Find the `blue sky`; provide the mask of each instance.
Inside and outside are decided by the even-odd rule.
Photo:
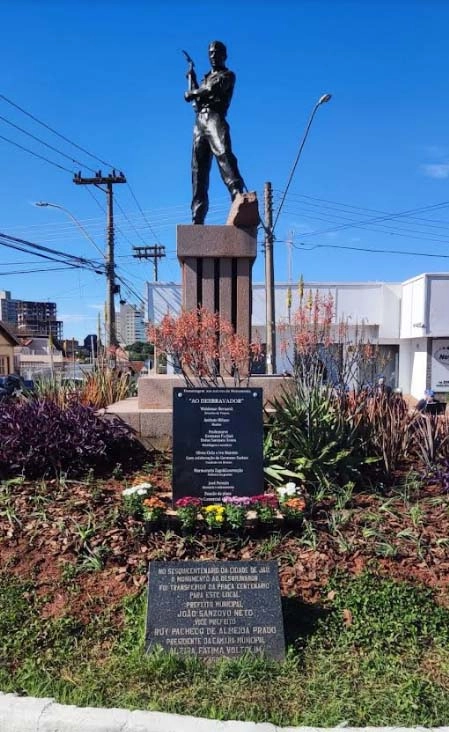
[[[277,281],[286,281],[289,275],[287,241],[293,241],[290,272],[293,282],[302,274],[306,280],[376,280],[401,281],[420,273],[449,271],[449,258],[358,251],[370,249],[449,255],[449,118],[447,31],[449,24],[449,4],[442,1],[334,2],[280,0],[276,2],[198,2],[71,0],[2,2],[3,58],[0,115],[84,164],[73,163],[0,120],[0,134],[71,170],[110,169],[35,123],[5,100],[9,99],[91,153],[123,170],[131,186],[116,186],[117,252],[118,272],[140,296],[146,279],[152,279],[152,264],[132,259],[132,246],[161,243],[168,253],[160,265],[160,280],[180,281],[175,251],[175,224],[190,222],[190,153],[193,112],[183,99],[186,66],[180,50],[186,48],[195,60],[199,76],[208,71],[207,46],[212,39],[222,39],[228,45],[228,65],[238,76],[229,116],[234,147],[246,185],[263,199],[263,182],[272,181],[276,212],[310,114],[317,99],[327,91],[333,99],[318,109],[276,228],[275,259]],[[104,247],[105,195],[72,184],[72,175],[1,140],[1,232],[92,259],[100,254],[61,210],[32,206],[43,199],[67,208],[85,227],[101,251]],[[105,278],[81,270],[5,275],[9,272],[48,266],[45,261],[1,247],[0,288],[10,290],[15,298],[56,300],[67,339],[96,331],[96,320],[104,299]],[[214,166],[210,192],[211,208],[208,223],[225,224],[229,205],[228,195]],[[264,278],[262,246],[253,271],[257,282]],[[137,299],[122,287],[122,293],[131,303]]]

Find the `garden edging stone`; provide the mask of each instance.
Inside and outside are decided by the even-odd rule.
[[[267,723],[260,723],[236,721],[220,721],[160,712],[136,711],[114,708],[92,708],[58,704],[51,698],[20,697],[15,694],[0,692],[0,732],[229,732],[338,732],[344,725],[332,728],[296,727],[280,727]],[[412,730],[418,732],[431,729],[422,727],[407,728],[395,727],[376,727],[354,728],[344,726],[345,732],[407,732]],[[432,728],[437,732],[449,732],[449,727]]]

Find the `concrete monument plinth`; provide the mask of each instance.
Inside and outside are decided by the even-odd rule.
[[[111,405],[105,409],[106,414],[117,417],[131,426],[145,445],[156,449],[165,450],[172,446],[172,415],[173,389],[186,386],[184,379],[181,375],[150,375],[140,377],[138,383],[138,397],[129,398]],[[249,387],[262,387],[264,412],[269,415],[272,410],[270,403],[275,397],[281,397],[284,392],[294,393],[294,381],[291,377],[255,375],[250,377]],[[226,377],[223,381],[223,386],[230,387],[235,386],[234,378]],[[241,386],[248,386],[245,380]]]
[[[181,375],[148,375],[139,378],[138,387],[138,398],[137,402],[139,409],[172,409],[173,389],[186,386],[184,379]],[[295,382],[292,378],[279,375],[273,376],[255,375],[250,377],[248,381],[244,379],[241,386],[259,387],[263,389],[263,405],[265,409],[269,408],[269,403],[284,391],[293,392]],[[231,377],[226,377],[220,381],[220,385],[229,388],[236,386],[235,380]],[[200,385],[195,379],[195,385]]]

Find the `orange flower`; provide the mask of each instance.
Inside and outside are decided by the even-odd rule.
[[[286,500],[283,505],[289,510],[294,511],[301,512],[305,510],[306,506],[306,502],[304,497],[295,497]]]
[[[143,501],[143,505],[150,509],[165,509],[165,505],[161,500],[154,496],[148,498]]]

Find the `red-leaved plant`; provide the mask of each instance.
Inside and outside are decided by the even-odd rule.
[[[188,385],[216,386],[223,385],[225,376],[232,376],[236,384],[249,377],[251,372],[251,363],[260,357],[261,347],[259,342],[250,342],[245,338],[235,333],[232,324],[218,314],[201,307],[196,310],[183,312],[177,316],[166,314],[159,325],[150,325],[147,336],[159,353],[164,353],[171,364],[180,369]]]
[[[299,302],[297,309],[290,315],[289,320],[278,324],[281,332],[280,345],[281,351],[290,362],[295,377],[308,385],[323,381],[343,389],[350,387],[357,388],[368,382],[372,382],[376,375],[382,372],[389,359],[381,354],[378,344],[374,342],[368,326],[364,323],[351,323],[347,317],[336,320],[334,301],[331,293],[325,294],[309,291],[305,294],[302,277],[298,286]]]

